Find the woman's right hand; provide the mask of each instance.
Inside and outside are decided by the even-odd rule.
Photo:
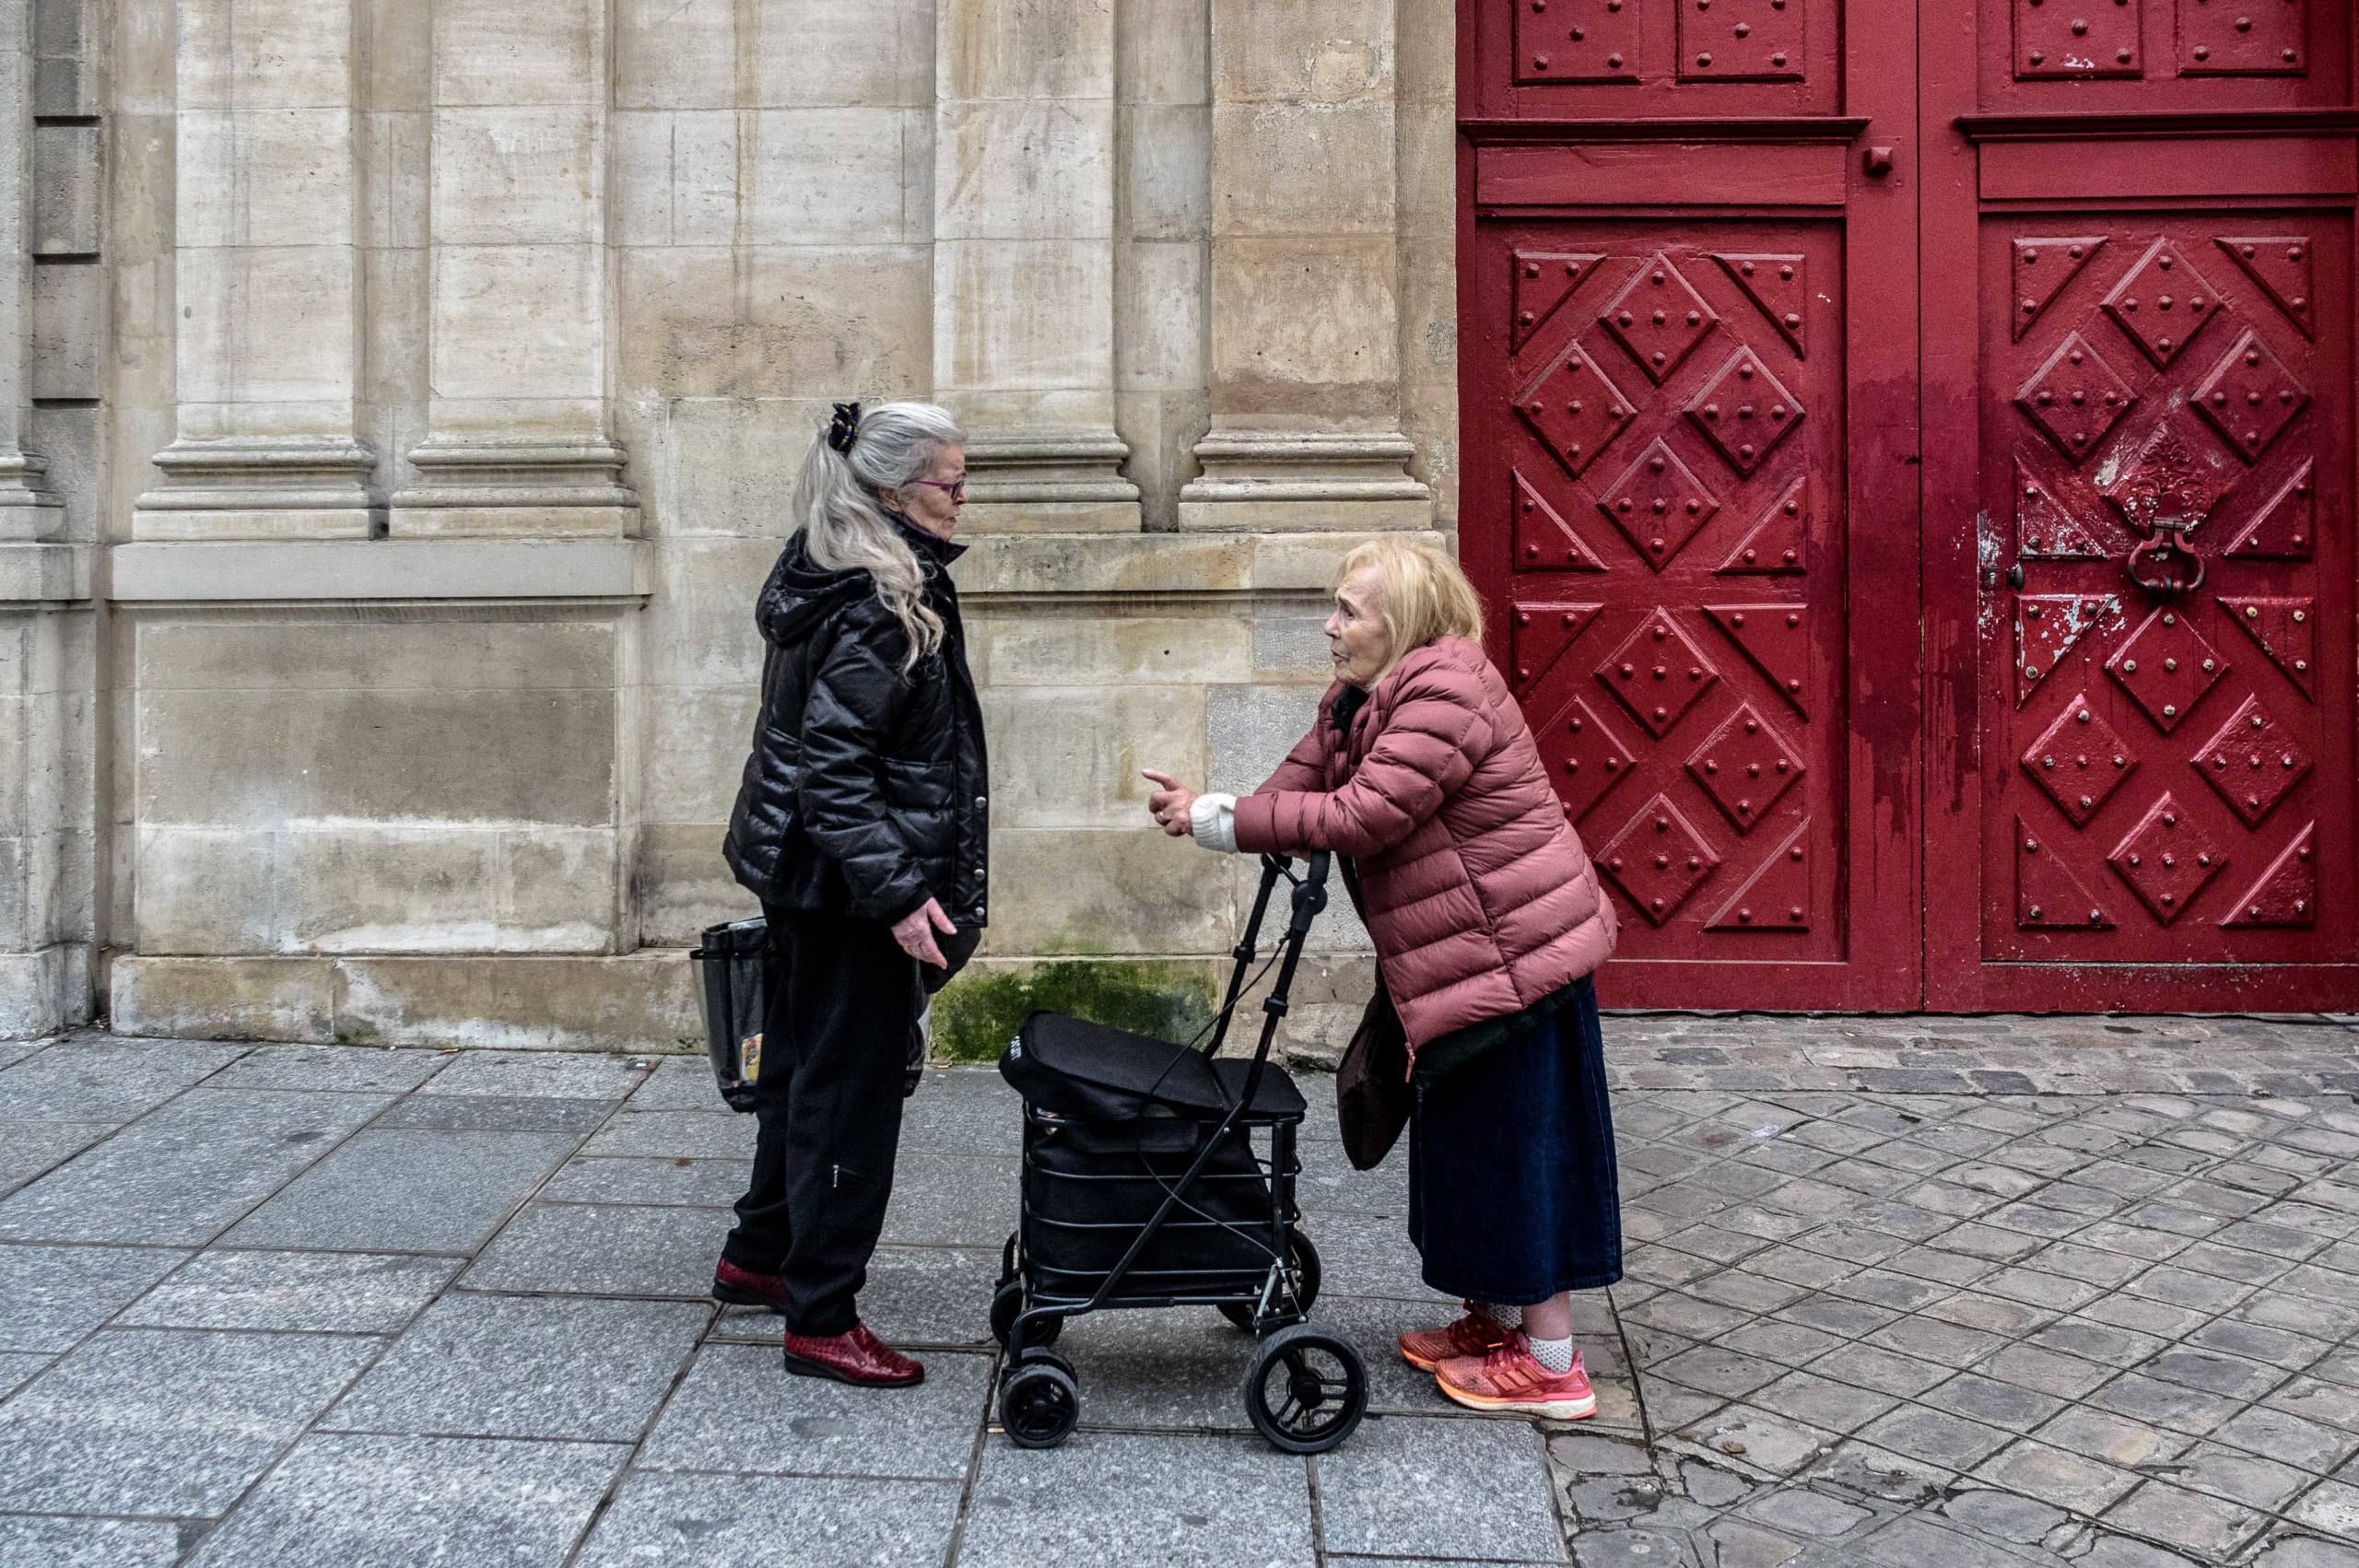
[[[924,905],[891,926],[891,932],[896,942],[906,954],[914,959],[939,968],[947,966],[935,937],[936,930],[945,936],[956,934],[957,928],[935,899],[929,897]]]

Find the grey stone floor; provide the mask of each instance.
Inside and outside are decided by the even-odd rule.
[[[1579,1328],[1601,1392],[1599,1418],[1573,1428],[1460,1414],[1391,1355],[1392,1335],[1438,1315],[1402,1237],[1402,1169],[1352,1173],[1331,1141],[1307,1141],[1304,1196],[1329,1281],[1317,1317],[1356,1337],[1370,1364],[1377,1413],[1334,1455],[1291,1459],[1250,1435],[1238,1390],[1246,1341],[1209,1312],[1108,1315],[1066,1334],[1084,1383],[1084,1431],[1058,1452],[1021,1452],[991,1430],[986,1299],[1014,1205],[1015,1101],[988,1071],[934,1071],[911,1105],[894,1209],[863,1306],[882,1333],[924,1350],[932,1375],[920,1390],[859,1394],[780,1375],[772,1320],[701,1298],[750,1145],[751,1120],[720,1111],[701,1061],[76,1039],[0,1047],[0,1564],[925,1564],[1254,1565],[1575,1562],[1586,1568],[1990,1568],[2054,1563],[2359,1568],[2359,1035],[2337,1021],[1614,1019],[1610,1021],[1631,1277],[1582,1301]]]

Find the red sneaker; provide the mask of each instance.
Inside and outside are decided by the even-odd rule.
[[[1569,1371],[1559,1375],[1547,1370],[1533,1357],[1522,1334],[1516,1334],[1511,1342],[1479,1359],[1467,1357],[1444,1362],[1436,1371],[1438,1386],[1447,1397],[1464,1407],[1485,1411],[1518,1413],[1567,1421],[1586,1419],[1594,1413],[1597,1403],[1579,1352],[1576,1351]]]
[[[768,1307],[770,1312],[783,1314],[789,1309],[789,1293],[781,1276],[751,1271],[722,1258],[716,1264],[711,1293],[712,1298],[724,1304]]]
[[[925,1375],[922,1364],[886,1347],[863,1323],[839,1336],[805,1337],[788,1332],[783,1339],[784,1369],[792,1375],[827,1378],[861,1387],[903,1387],[920,1384]]]
[[[1400,1335],[1397,1344],[1404,1362],[1420,1371],[1433,1372],[1445,1361],[1467,1357],[1480,1358],[1510,1342],[1511,1332],[1486,1315],[1475,1312],[1470,1306],[1464,1315],[1447,1326],[1412,1330]]]

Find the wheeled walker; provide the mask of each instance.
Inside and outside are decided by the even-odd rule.
[[[1107,1309],[1210,1305],[1258,1340],[1243,1386],[1248,1418],[1271,1444],[1292,1453],[1321,1453],[1344,1441],[1365,1414],[1368,1379],[1350,1340],[1306,1321],[1320,1290],[1320,1261],[1296,1208],[1297,1136],[1307,1105],[1289,1075],[1268,1059],[1309,930],[1326,901],[1330,857],[1320,851],[1300,867],[1269,855],[1220,1011],[1203,1045],[1166,1042],[1060,1013],[1035,1012],[1004,1051],[1000,1071],[1023,1097],[1022,1200],[1018,1231],[1008,1238],[992,1308],[992,1329],[1006,1351],[997,1404],[1003,1430],[1020,1447],[1055,1447],[1073,1433],[1081,1410],[1074,1365],[1053,1347],[1067,1319]],[[1291,911],[1256,1048],[1250,1058],[1215,1059],[1247,985],[1264,917],[1279,883],[1289,884]]]

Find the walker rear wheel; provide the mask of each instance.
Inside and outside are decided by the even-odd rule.
[[[991,1308],[990,1324],[993,1338],[1003,1348],[1006,1348],[1016,1319],[1024,1309],[1022,1281],[1011,1279],[994,1292]],[[1038,1330],[1034,1344],[1043,1346],[1053,1344],[1062,1332],[1063,1318],[1047,1318]]]
[[[1364,1416],[1369,1394],[1365,1366],[1356,1349],[1344,1338],[1299,1323],[1273,1334],[1257,1348],[1247,1374],[1244,1390],[1248,1415],[1255,1428],[1277,1448],[1293,1454],[1315,1454],[1332,1450],[1350,1435]]]

